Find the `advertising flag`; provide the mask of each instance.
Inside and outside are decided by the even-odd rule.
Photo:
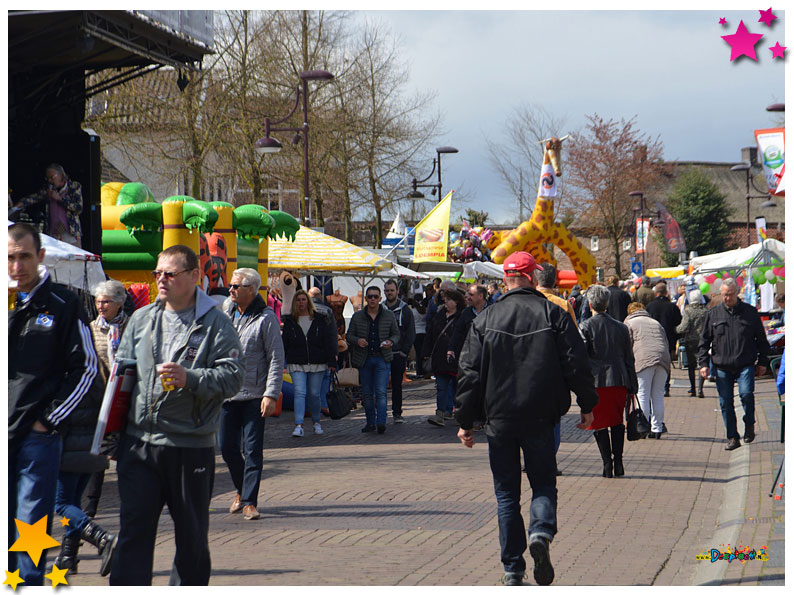
[[[785,128],[775,128],[771,129],[754,130],[757,142],[759,160],[762,165],[769,192],[777,196],[784,196],[784,191],[782,185],[785,157]]]
[[[636,248],[635,252],[638,254],[645,252],[649,233],[650,223],[650,219],[640,218],[636,220],[636,229],[635,244]]]
[[[663,228],[666,250],[672,254],[686,252],[686,247],[684,238],[677,222],[674,218],[668,211],[662,203],[656,201],[656,206],[663,224]]]
[[[756,231],[757,239],[757,243],[760,243],[767,239],[767,227],[765,217],[756,217],[755,220]]]
[[[414,227],[416,236],[413,262],[443,262],[447,261],[449,223],[451,207],[452,190]]]

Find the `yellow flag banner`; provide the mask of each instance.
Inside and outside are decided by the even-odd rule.
[[[416,225],[415,232],[416,236],[413,262],[447,262],[449,222],[451,207],[452,190]]]

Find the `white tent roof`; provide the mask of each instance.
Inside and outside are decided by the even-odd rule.
[[[752,245],[748,247],[694,258],[690,261],[693,271],[702,272],[739,268],[749,266],[762,266],[771,264],[772,258],[785,262],[785,244],[775,239],[767,239],[761,243]]]
[[[42,233],[40,234],[42,246],[45,250],[45,255],[43,263],[47,268],[53,281],[67,285],[77,289],[84,289],[93,294],[94,287],[107,279],[98,256],[92,253],[73,246]]]
[[[474,261],[463,265],[463,277],[468,279],[478,277],[484,277],[492,279],[501,279],[504,274],[502,266],[492,262]]]

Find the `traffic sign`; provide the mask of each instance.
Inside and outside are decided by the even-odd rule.
[[[638,261],[636,261],[631,263],[631,271],[636,275],[641,275],[643,271],[642,270],[642,262]]]

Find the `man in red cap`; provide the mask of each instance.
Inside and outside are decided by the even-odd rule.
[[[556,509],[557,501],[554,427],[571,406],[570,390],[574,390],[581,413],[578,428],[585,430],[593,420],[592,411],[598,400],[585,346],[571,316],[536,290],[535,271],[542,270],[530,253],[518,252],[507,257],[503,264],[506,292],[499,301],[483,311],[473,322],[460,357],[455,417],[461,426],[457,437],[470,449],[474,444],[472,429],[474,420],[484,418],[498,511],[501,558],[505,571],[503,582],[507,585],[522,585],[526,565],[523,555],[527,547],[524,522],[520,512],[521,484],[521,451],[532,488],[529,530],[529,550],[534,560],[534,579],[540,585],[550,585],[555,575],[549,556],[549,545],[557,531]]]

